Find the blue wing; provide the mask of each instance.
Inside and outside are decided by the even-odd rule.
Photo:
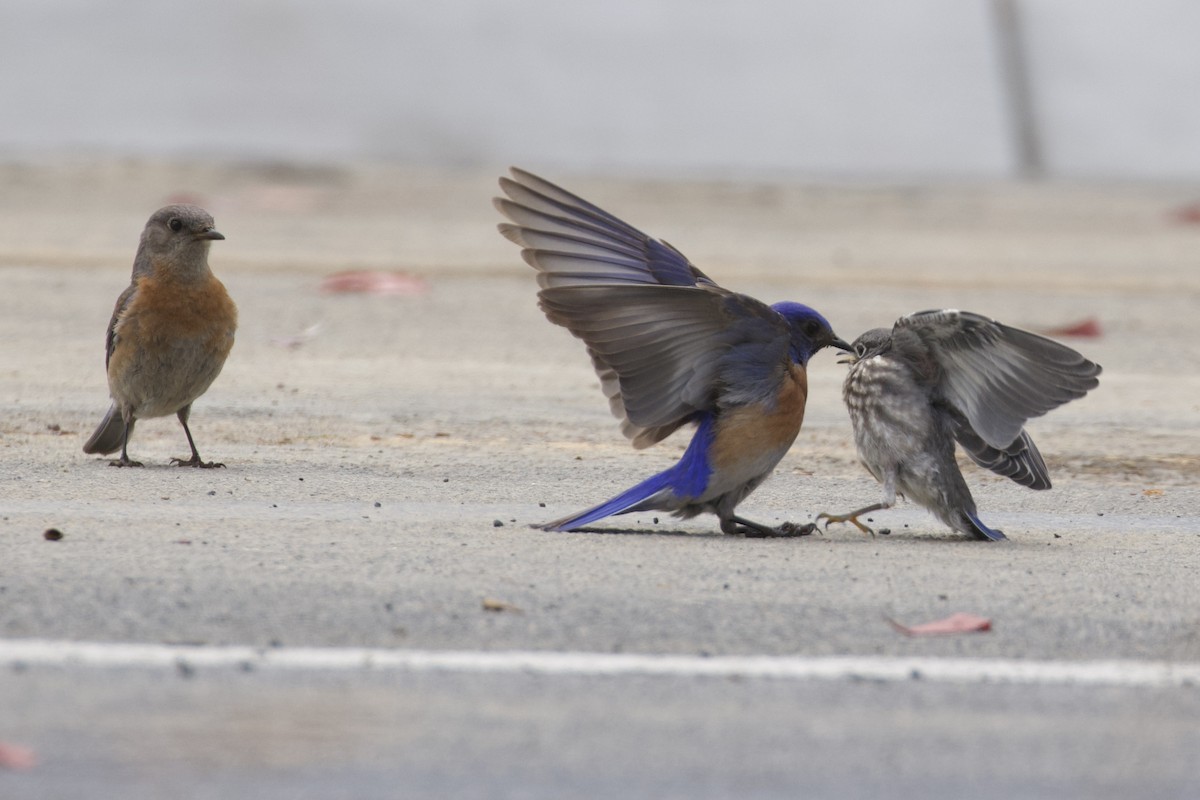
[[[556,287],[540,292],[541,306],[550,320],[565,327],[586,343],[613,413],[624,420],[622,429],[638,448],[661,440],[699,413],[730,405],[774,399],[788,365],[788,331],[782,319],[767,306],[744,296],[689,287],[639,286]]]
[[[513,169],[513,179],[502,178],[500,184],[508,199],[498,198],[495,206],[514,223],[500,225],[501,233],[523,247],[523,258],[539,272],[540,304],[550,321],[563,326],[585,342],[614,415],[623,420],[622,429],[637,447],[648,447],[704,412],[735,403],[773,399],[789,364],[789,328],[782,316],[761,301],[723,289],[692,265],[678,250],[649,236],[581,198],[529,173]]]

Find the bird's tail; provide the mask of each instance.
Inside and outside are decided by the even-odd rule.
[[[121,449],[126,439],[126,426],[115,404],[113,404],[93,434],[83,446],[83,452],[90,454],[97,454],[108,455]],[[129,428],[132,433],[132,421]]]
[[[608,516],[642,510],[642,503],[670,486],[676,468],[672,468],[649,478],[611,499],[593,507],[561,519],[537,526],[546,531],[571,531]]]
[[[1004,540],[1007,538],[1002,531],[988,527],[979,519],[977,515],[971,512],[964,512],[963,516],[968,525],[972,530],[976,538],[995,541]]]

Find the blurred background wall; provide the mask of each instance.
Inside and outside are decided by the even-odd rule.
[[[1035,177],[1193,180],[1200,177],[1200,5],[1192,0],[702,0],[448,0],[205,0],[3,0],[0,11],[0,159],[13,160],[68,154],[317,161],[386,160],[449,166],[524,165],[660,175],[914,179]]]

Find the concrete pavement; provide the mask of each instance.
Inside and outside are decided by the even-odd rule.
[[[496,175],[356,167],[322,169],[78,163],[4,168],[0,205],[0,453],[5,461],[0,518],[0,635],[7,639],[428,649],[825,656],[837,655],[1200,662],[1200,467],[1199,228],[1175,222],[1171,212],[1194,197],[1187,187],[1018,186],[838,187],[630,184],[553,176],[681,249],[720,283],[768,300],[799,299],[823,310],[844,338],[924,307],[959,306],[1032,328],[1096,317],[1106,335],[1070,342],[1106,367],[1099,391],[1031,426],[1051,469],[1056,489],[1038,494],[970,470],[981,513],[1013,540],[997,547],[962,541],[912,506],[875,516],[892,534],[869,539],[846,527],[799,540],[749,541],[719,535],[711,519],[626,518],[605,526],[623,535],[549,534],[526,527],[604,498],[678,457],[684,441],[636,453],[620,438],[578,342],[540,317],[532,274],[497,234],[488,201]],[[624,678],[196,672],[66,667],[11,670],[0,684],[0,739],[34,745],[43,764],[29,773],[0,773],[3,797],[98,796],[703,796],[997,796],[1181,797],[1195,792],[1195,689],[1035,688]],[[226,471],[181,471],[166,464],[187,447],[173,418],[140,424],[132,451],[148,468],[116,471],[78,449],[106,407],[102,334],[145,218],[158,204],[183,197],[206,204],[229,239],[214,246],[212,264],[241,307],[242,328],[225,372],[193,411],[192,428],[204,456],[228,463]],[[806,429],[775,475],[742,508],[752,519],[801,520],[873,501],[878,487],[856,464],[838,391],[843,369],[826,353],[814,361]],[[428,282],[415,296],[321,294],[321,277],[344,268],[402,269]],[[960,610],[991,617],[993,632],[946,639],[903,639],[882,618],[922,622]]]

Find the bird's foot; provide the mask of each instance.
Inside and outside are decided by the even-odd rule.
[[[194,454],[190,459],[184,459],[172,457],[171,462],[173,465],[183,467],[191,467],[207,469],[218,468],[225,468],[225,464],[220,462],[205,462],[201,460],[198,454]]]
[[[109,466],[116,467],[142,467],[144,466],[142,462],[131,460],[127,456],[123,456],[119,459],[109,461]]]
[[[839,523],[850,523],[864,533],[873,537],[875,536],[875,531],[868,526],[860,522],[858,518],[862,512],[852,512],[840,515],[835,515],[822,512],[817,515],[816,519],[817,523],[824,522],[823,528],[827,530],[830,524]]]
[[[814,523],[797,524],[790,522],[786,522],[775,528],[755,523],[739,518],[734,518],[722,524],[722,529],[726,534],[741,535],[747,538],[792,538],[810,535],[818,529]]]
[[[801,524],[789,522],[785,522],[773,530],[773,533],[769,535],[775,538],[789,538],[807,536],[819,532],[815,523],[807,523]]]

